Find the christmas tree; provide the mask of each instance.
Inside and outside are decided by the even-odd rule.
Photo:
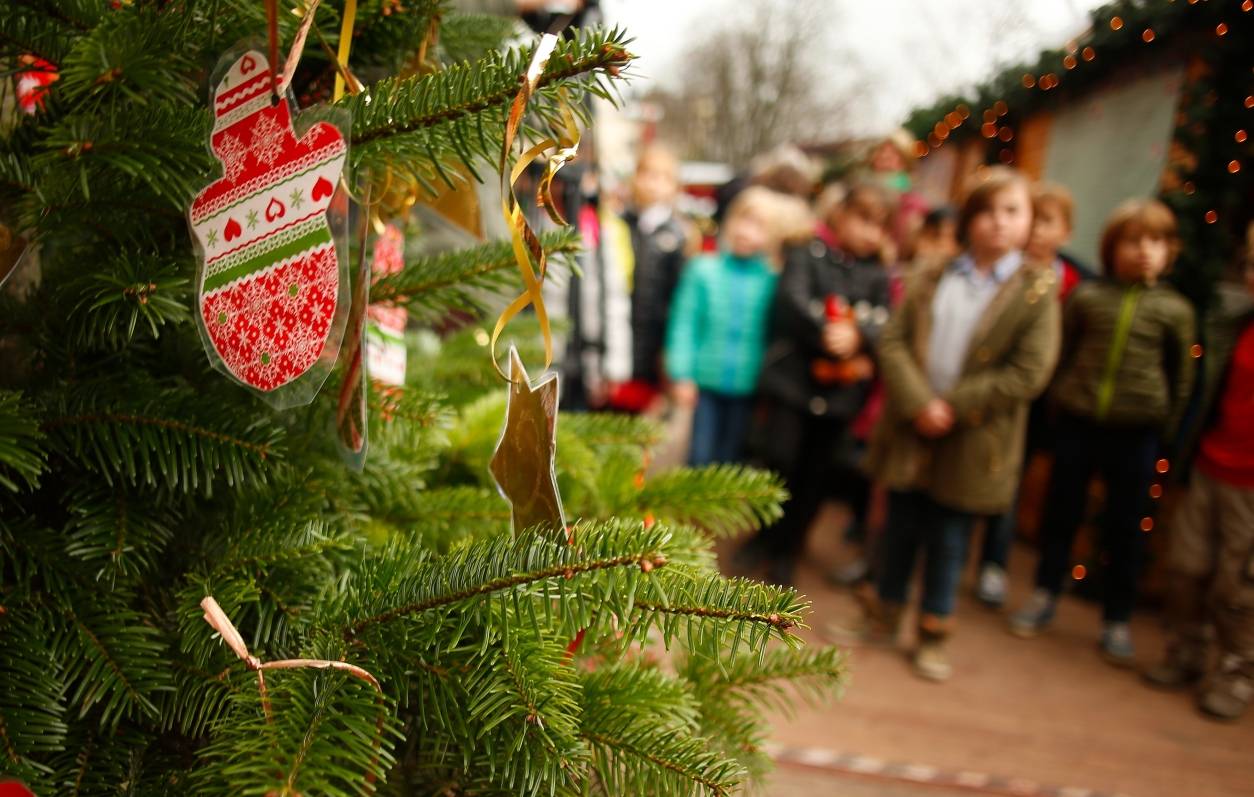
[[[802,649],[796,636],[808,604],[791,590],[721,577],[714,568],[713,540],[777,518],[783,490],[771,475],[731,466],[643,475],[659,429],[642,419],[566,414],[557,427],[557,479],[571,529],[512,529],[510,507],[494,490],[489,464],[506,413],[506,394],[482,342],[503,299],[519,289],[509,241],[405,258],[403,269],[374,282],[371,300],[409,311],[409,368],[405,385],[368,387],[370,453],[362,471],[347,468],[336,449],[337,402],[347,377],[341,366],[309,406],[277,411],[209,366],[196,329],[196,255],[185,214],[191,199],[224,169],[205,146],[215,119],[206,102],[213,63],[240,40],[266,36],[267,7],[257,0],[33,0],[10,4],[0,16],[0,58],[12,73],[56,78],[36,102],[0,95],[0,223],[29,249],[0,299],[0,772],[42,795],[725,794],[766,770],[764,712],[798,695],[821,698],[840,686],[841,659],[833,649]],[[285,55],[309,13],[313,28],[290,87],[303,106],[329,101],[337,75],[361,89],[333,102],[352,116],[346,178],[354,197],[435,196],[493,169],[534,42],[504,46],[513,29],[506,19],[462,14],[438,0],[363,0],[346,29],[343,3],[278,4],[277,38]],[[524,130],[533,139],[588,94],[608,96],[630,57],[620,31],[567,32],[546,64]],[[558,230],[538,239],[557,263],[578,249],[574,234]],[[541,362],[537,331],[515,322],[510,329],[527,363]],[[409,202],[383,203],[379,212],[404,223]],[[337,63],[342,28],[352,32],[347,70]],[[471,320],[449,333],[449,317]]]

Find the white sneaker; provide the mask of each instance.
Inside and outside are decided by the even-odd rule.
[[[977,598],[983,603],[993,608],[1001,608],[1005,603],[1008,587],[1008,580],[1005,570],[998,565],[990,563],[984,565],[980,573],[976,594]]]

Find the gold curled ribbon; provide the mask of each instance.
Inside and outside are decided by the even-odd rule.
[[[250,653],[242,637],[224,611],[212,596],[206,596],[200,603],[206,622],[217,631],[223,640],[242,661],[257,674],[263,710],[267,723],[274,722],[263,671],[306,668],[321,669],[334,669],[366,682],[375,689],[379,697],[383,698],[383,691],[377,679],[363,668],[342,661],[313,659],[291,659],[263,662]],[[378,751],[382,742],[384,719],[382,713],[376,723],[377,735],[374,742],[375,755],[366,778],[368,782],[375,782],[373,771],[378,760]]]
[[[558,41],[554,34],[544,34],[537,45],[507,117],[499,167],[501,177],[502,211],[511,232],[511,242],[525,291],[504,309],[497,320],[490,341],[490,353],[494,368],[507,382],[511,379],[501,367],[496,351],[497,342],[508,323],[529,305],[534,308],[544,342],[546,370],[553,362],[553,346],[551,328],[541,289],[547,272],[547,257],[535,233],[527,221],[517,198],[515,186],[520,176],[533,161],[548,149],[558,148],[549,160],[546,172],[538,184],[536,195],[537,204],[544,207],[555,224],[566,224],[557,210],[551,194],[552,181],[557,172],[577,154],[579,132],[564,91],[558,95],[564,128],[556,139],[546,138],[522,152],[511,168],[507,168],[514,141],[521,126],[528,103],[536,91],[545,66]]]

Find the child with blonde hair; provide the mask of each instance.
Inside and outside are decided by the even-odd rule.
[[[786,209],[779,196],[765,187],[749,187],[734,199],[724,219],[720,252],[695,258],[684,269],[673,302],[666,340],[665,363],[675,400],[683,406],[695,407],[689,461],[691,465],[740,461],[752,413],[754,395],[763,359],[768,318],[779,274],[773,262],[778,252]]]

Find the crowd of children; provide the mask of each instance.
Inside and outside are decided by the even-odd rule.
[[[1163,662],[1143,675],[1152,684],[1167,689],[1202,683],[1198,705],[1211,716],[1235,719],[1254,698],[1254,265],[1244,266],[1245,291],[1227,290],[1204,330],[1195,328],[1193,306],[1167,280],[1180,247],[1170,209],[1153,199],[1132,199],[1111,213],[1101,239],[1099,275],[1062,254],[1072,230],[1073,199],[1061,185],[1036,184],[1007,166],[982,168],[959,208],[926,210],[909,191],[909,174],[889,163],[895,141],[875,149],[867,171],[821,193],[817,223],[776,192],[758,184],[741,190],[724,213],[718,250],[677,263],[678,240],[660,248],[649,236],[674,221],[664,209],[641,207],[626,218],[637,246],[637,296],[633,293],[632,331],[639,347],[632,371],[679,407],[693,408],[690,464],[752,461],[779,472],[790,494],[780,519],[744,544],[735,565],[778,583],[791,583],[812,523],[826,498],[843,496],[860,526],[874,490],[886,495],[887,517],[879,534],[863,534],[865,564],[840,579],[861,580],[862,634],[895,639],[916,570],[922,572],[914,669],[921,677],[943,681],[952,674],[946,647],[971,536],[984,528],[977,596],[994,607],[1006,602],[1006,570],[1025,459],[1036,449],[1053,455],[1033,594],[1010,616],[1009,631],[1028,638],[1048,628],[1071,569],[1072,544],[1083,521],[1094,474],[1106,484],[1098,544],[1104,590],[1099,652],[1114,665],[1131,665],[1134,652],[1129,623],[1167,461],[1163,452],[1172,444],[1178,463],[1194,463],[1191,485],[1172,519],[1168,598],[1172,640]],[[636,196],[673,197],[678,187],[677,161],[654,150],[641,163]],[[1214,667],[1208,649],[1213,636],[1221,652]]]

